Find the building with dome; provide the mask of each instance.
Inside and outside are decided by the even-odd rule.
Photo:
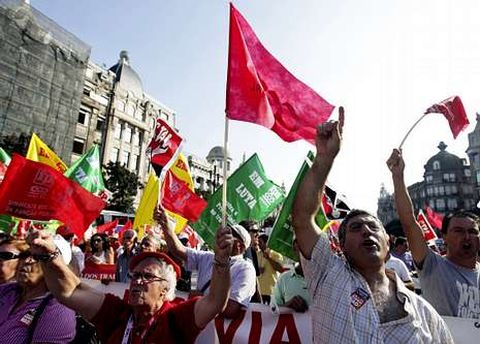
[[[470,167],[466,160],[450,153],[446,150],[447,146],[444,142],[440,142],[438,146],[439,152],[430,158],[424,166],[425,170],[423,180],[408,187],[409,192],[415,209],[423,209],[426,204],[436,211],[444,214],[459,209],[471,210],[475,208],[476,200],[472,183]]]
[[[196,190],[203,193],[213,193],[217,188],[223,184],[224,150],[223,146],[214,146],[209,152],[205,158],[201,158],[192,154],[188,154],[188,162]],[[232,161],[230,155],[227,159],[227,175],[229,175]]]
[[[97,143],[101,146],[101,154],[102,164],[106,164],[110,161],[122,163],[131,171],[136,173],[143,183],[146,179],[151,168],[145,152],[153,134],[156,118],[159,117],[167,121],[171,126],[175,128],[175,112],[146,93],[139,75],[133,68],[127,51],[121,51],[118,63],[108,69],[89,61],[86,71],[82,95],[71,156],[72,162],[81,156],[92,144]]]
[[[475,199],[477,203],[480,199],[480,116],[477,112],[476,117],[476,125],[474,129],[468,136],[469,145],[466,151],[469,158],[472,178],[472,184],[474,188]]]

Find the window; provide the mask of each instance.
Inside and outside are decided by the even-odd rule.
[[[427,194],[428,196],[432,196],[433,194],[433,187],[429,186],[428,188],[427,186]]]
[[[440,162],[438,161],[434,161],[433,164],[433,170],[440,170]]]
[[[439,185],[438,190],[439,195],[443,196],[445,192],[444,187],[445,186],[440,186]]]
[[[465,169],[464,173],[466,177],[471,177],[471,173],[470,169]]]
[[[74,138],[72,152],[76,154],[83,154],[84,152],[85,140],[78,138]]]
[[[84,125],[88,125],[88,120],[90,112],[86,109],[85,108],[81,108],[78,115],[77,122],[80,124]]]
[[[452,194],[454,194],[454,195],[458,193],[458,190],[456,185],[452,185]]]
[[[118,122],[115,128],[114,137],[114,138],[119,139],[121,138],[122,126],[123,125],[119,122]]]
[[[433,181],[433,176],[431,175],[427,175],[426,178],[426,183],[432,183]]]
[[[132,128],[128,125],[126,125],[123,131],[123,141],[129,143],[131,142],[132,136]]]
[[[434,188],[434,194],[436,197],[439,193],[438,187],[436,185]]]
[[[446,195],[450,195],[451,193],[451,187],[450,185],[446,185],[445,188],[445,193]]]
[[[456,178],[455,173],[444,173],[443,176],[443,180],[446,182],[455,182]]]
[[[448,210],[453,210],[457,209],[458,205],[457,204],[457,200],[455,199],[450,198],[447,200],[447,204]]]
[[[122,164],[123,164],[127,167],[128,167],[130,158],[130,152],[124,151],[123,153],[122,160]]]
[[[126,111],[128,115],[133,116],[134,116],[135,112],[135,106],[131,103],[126,106]]]
[[[134,169],[138,174],[139,170],[139,155],[134,154],[132,157],[132,165]]]
[[[479,185],[480,185],[480,171],[476,171],[476,184]]]
[[[455,182],[456,180],[456,178],[455,173],[451,173],[449,174],[450,180],[451,182]]]
[[[101,117],[99,117],[97,118],[96,129],[98,131],[102,131],[104,127],[105,121],[105,119]]]
[[[436,209],[440,211],[443,211],[445,208],[445,201],[442,199],[437,199],[436,202]]]
[[[114,163],[118,161],[119,155],[119,149],[117,148],[113,148],[110,154],[110,161],[114,162]]]

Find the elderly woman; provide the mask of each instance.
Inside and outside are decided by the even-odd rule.
[[[157,237],[152,235],[148,235],[143,237],[139,246],[139,252],[165,252],[167,251],[166,246],[166,242],[160,238]]]
[[[76,323],[74,311],[62,305],[49,293],[44,277],[44,272],[40,262],[47,262],[59,256],[65,257],[67,264],[71,257],[67,243],[59,237],[55,238],[59,248],[54,254],[41,255],[32,255],[28,245],[18,246],[18,253],[17,282],[0,285],[0,337],[3,343],[69,343],[75,336],[75,329]]]
[[[25,251],[28,247],[24,240],[16,240],[12,238],[7,238],[0,243],[0,285],[3,285],[5,283],[14,282],[19,258],[18,256],[21,251]]]
[[[110,246],[106,236],[103,234],[97,234],[92,235],[90,242],[91,254],[87,255],[85,260],[92,263],[97,264],[114,264],[114,257],[115,255],[113,250]]]

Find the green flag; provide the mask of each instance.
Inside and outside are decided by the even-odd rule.
[[[269,238],[267,246],[277,252],[294,260],[298,261],[298,257],[295,253],[292,246],[294,233],[291,219],[291,215],[293,204],[298,188],[306,173],[312,164],[314,157],[314,153],[310,151],[307,156],[299,171],[276,220]],[[320,210],[315,219],[317,224],[321,228],[325,227],[329,220],[325,216],[321,210]]]
[[[254,154],[229,177],[227,183],[227,223],[234,224],[247,219],[258,221],[262,220],[268,216],[284,199],[284,193],[281,187],[269,180],[265,174],[263,167],[257,155],[258,154]],[[219,188],[212,196],[209,201],[207,207],[203,212],[199,220],[191,225],[208,245],[214,246],[216,230],[220,227],[222,218],[222,188]]]
[[[101,171],[99,150],[97,145],[93,145],[88,152],[81,157],[65,172],[65,176],[75,181],[88,191],[96,195],[100,195],[105,191],[105,187]]]
[[[0,146],[0,162],[7,166],[8,166],[11,160],[11,158],[7,152],[2,148]]]

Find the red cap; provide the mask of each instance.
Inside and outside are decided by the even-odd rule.
[[[167,255],[163,253],[155,252],[142,252],[132,258],[129,265],[129,269],[132,270],[142,261],[147,258],[154,257],[152,258],[157,258],[172,266],[176,274],[177,278],[177,281],[181,276],[181,270],[179,265],[171,258]]]

